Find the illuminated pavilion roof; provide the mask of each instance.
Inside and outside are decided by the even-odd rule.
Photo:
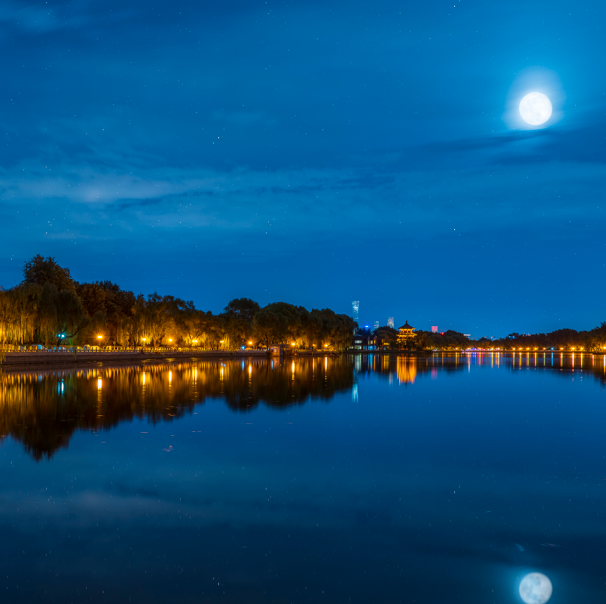
[[[410,326],[406,320],[406,323],[398,329],[403,330],[414,330],[414,329],[411,325]]]

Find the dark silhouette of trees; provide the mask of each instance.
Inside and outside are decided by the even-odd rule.
[[[54,258],[49,256],[45,258],[38,254],[25,263],[23,269],[23,279],[22,283],[33,284],[37,284],[43,286],[47,283],[54,285],[58,291],[69,290],[75,291],[76,285],[74,281],[71,277],[69,269],[63,268],[56,262]]]
[[[230,301],[219,315],[197,309],[193,302],[155,293],[145,296],[124,290],[110,281],[74,282],[68,269],[63,268],[51,257],[37,255],[24,264],[22,284],[8,290],[0,290],[0,344],[85,345],[138,346],[196,346],[202,348],[235,350],[250,343],[255,346],[279,343],[304,347],[345,349],[349,346],[355,324],[349,316],[335,314],[331,309],[310,310],[284,302],[272,303],[263,308],[250,298],[238,298]]]

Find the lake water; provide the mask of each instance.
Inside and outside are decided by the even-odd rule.
[[[373,355],[276,361],[225,361],[0,374],[0,596],[3,602],[264,603],[517,603],[520,578],[534,570],[548,575],[554,587],[550,604],[606,602],[606,362],[604,357],[531,353],[520,355],[468,355],[421,358]]]

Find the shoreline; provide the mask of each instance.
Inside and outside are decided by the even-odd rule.
[[[75,354],[71,351],[49,352],[4,352],[4,358],[0,358],[0,369],[27,366],[31,367],[64,366],[69,365],[73,367],[91,365],[97,365],[104,362],[111,363],[135,363],[173,361],[197,361],[207,359],[223,359],[230,360],[250,358],[265,359],[291,358],[296,356],[305,357],[336,357],[342,354],[333,351],[327,352],[299,351],[286,354],[281,357],[273,356],[267,351],[263,350],[215,351],[160,351],[156,352],[148,351],[143,352],[139,351],[79,352]]]
[[[206,351],[194,352],[188,351],[136,352],[132,351],[124,352],[115,351],[107,352],[79,352],[75,354],[71,351],[59,352],[10,352],[4,353],[4,358],[0,364],[0,367],[10,367],[26,365],[40,366],[51,365],[78,365],[97,364],[101,362],[134,362],[176,360],[189,360],[193,361],[208,358],[225,358],[230,359],[251,357],[260,358],[268,357],[267,351],[259,351],[249,350],[247,351]]]
[[[6,352],[0,360],[0,370],[27,366],[31,368],[41,368],[69,366],[78,367],[103,363],[133,363],[187,361],[193,362],[206,359],[219,359],[232,360],[249,358],[264,359],[277,359],[309,357],[330,357],[335,358],[346,355],[387,355],[392,354],[404,356],[432,356],[438,354],[495,354],[490,351],[426,351],[380,350],[373,351],[359,350],[350,350],[342,352],[330,351],[317,352],[305,350],[289,352],[281,357],[269,355],[268,351],[252,350],[242,350],[238,351],[194,351],[126,352],[113,351],[107,352],[79,352],[75,355],[71,351],[59,352]],[[499,351],[497,354],[505,355],[552,354],[605,356],[605,352],[533,351]]]

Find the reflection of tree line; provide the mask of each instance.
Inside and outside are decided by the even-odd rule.
[[[201,362],[192,364],[157,365],[146,367],[131,367],[92,369],[73,372],[55,372],[49,375],[33,374],[18,374],[0,375],[0,437],[9,435],[22,443],[27,451],[35,458],[51,457],[59,448],[67,446],[75,430],[108,430],[122,422],[146,418],[153,423],[173,420],[193,411],[194,407],[210,398],[224,399],[230,409],[240,412],[252,411],[261,403],[273,408],[282,408],[305,403],[309,398],[328,400],[338,392],[350,389],[353,384],[353,367],[346,359],[314,358],[286,362],[259,360],[240,362]]]
[[[553,369],[559,375],[565,376],[577,371],[592,375],[598,380],[606,384],[606,356],[579,353],[575,354],[554,352],[494,353],[440,353],[424,356],[416,355],[378,355],[368,354],[355,357],[353,362],[358,374],[373,373],[392,382],[395,377],[400,384],[414,383],[415,378],[431,372],[432,377],[436,377],[438,372],[456,372],[471,365],[497,367],[508,367],[513,370],[538,368]]]
[[[377,355],[369,354],[356,357],[354,361],[358,373],[376,373],[380,378],[389,379],[391,384],[394,378],[401,384],[414,383],[417,377],[427,373],[436,374],[438,368],[442,371],[450,372],[462,369],[466,362],[463,355],[432,355],[427,357],[412,355]]]
[[[214,398],[224,400],[229,408],[237,412],[251,412],[261,403],[276,409],[302,404],[309,399],[329,400],[337,393],[353,388],[357,375],[373,373],[391,383],[413,384],[418,377],[428,374],[434,377],[443,372],[457,372],[472,364],[495,367],[505,366],[514,370],[540,368],[552,369],[563,376],[577,371],[593,375],[606,385],[606,358],[589,355],[540,354],[526,353],[514,355],[456,355],[438,354],[425,357],[398,355],[359,355],[352,358],[318,358],[291,360],[285,362],[261,360],[220,362],[209,361],[187,364],[171,364],[136,367],[104,368],[49,373],[0,374],[0,438],[9,435],[19,441],[34,458],[51,457],[60,447],[66,447],[76,430],[108,430],[122,422],[145,418],[154,423],[173,420],[193,411],[196,405]]]
[[[581,372],[585,375],[592,375],[603,384],[606,384],[606,356],[580,353],[573,354],[557,352],[537,353],[529,352],[506,355],[507,362],[513,370],[520,369],[532,369],[541,368],[552,369],[556,375],[569,376],[572,372]]]

